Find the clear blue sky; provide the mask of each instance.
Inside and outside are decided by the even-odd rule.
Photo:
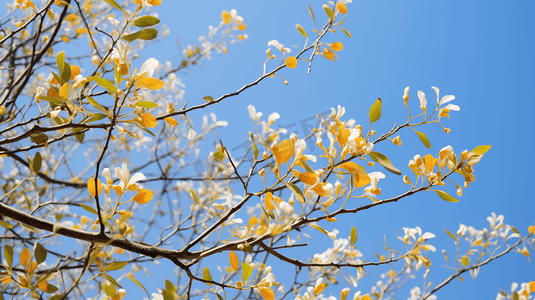
[[[425,91],[429,100],[434,99],[433,85],[439,87],[442,95],[453,94],[462,111],[451,113],[452,118],[442,123],[453,130],[448,135],[437,127],[429,126],[422,129],[430,138],[432,149],[427,151],[412,131],[401,132],[403,145],[400,149],[388,142],[378,146],[377,150],[389,155],[394,164],[405,173],[409,172],[407,162],[415,154],[437,154],[442,147],[452,145],[457,152],[489,143],[493,147],[475,169],[476,181],[466,190],[459,203],[445,203],[433,193],[421,194],[398,203],[345,218],[335,226],[348,234],[351,224],[357,227],[362,250],[369,261],[373,259],[373,252],[382,250],[383,233],[394,244],[403,227],[421,227],[438,235],[432,242],[439,249],[433,258],[433,271],[429,278],[436,285],[450,274],[440,253],[442,247],[452,254],[455,248],[442,229],[457,231],[460,222],[480,229],[489,225],[485,218],[492,212],[505,215],[505,223],[513,225],[525,234],[528,225],[533,225],[535,206],[530,190],[530,172],[533,168],[534,120],[535,44],[533,38],[535,3],[526,1],[356,1],[348,5],[349,13],[344,26],[353,36],[350,40],[341,32],[329,35],[325,42],[341,41],[345,46],[336,63],[317,58],[309,76],[302,61],[295,70],[283,70],[280,74],[291,83],[286,86],[277,78],[263,82],[258,86],[211,109],[221,119],[229,121],[230,125],[219,133],[226,146],[239,145],[253,127],[246,108],[250,103],[266,115],[274,111],[281,113],[280,125],[289,125],[339,105],[346,106],[346,116],[366,126],[369,107],[378,96],[383,99],[383,116],[376,126],[378,133],[390,129],[394,121],[406,121],[406,112],[402,103],[403,88],[411,86],[410,100],[417,109],[417,90]],[[182,77],[190,103],[199,103],[204,95],[218,96],[235,90],[261,76],[268,41],[275,39],[284,44],[302,46],[304,41],[293,25],[300,23],[310,35],[313,25],[304,1],[207,1],[202,4],[192,1],[165,1],[155,10],[171,30],[167,49],[158,45],[157,58],[163,61],[172,56],[179,57],[174,38],[178,37],[183,45],[193,44],[210,24],[217,25],[221,11],[236,8],[245,21],[249,38],[243,43],[231,46],[227,56],[213,55],[212,61],[205,61],[201,69],[193,69]],[[535,279],[535,268],[521,255],[516,253],[482,268],[476,281],[465,275],[465,283],[456,281],[437,293],[438,299],[494,299],[500,288],[508,291],[513,280],[519,283]],[[405,188],[395,175],[388,174],[382,185],[385,196],[401,193]],[[379,278],[372,276],[361,280],[358,288],[367,291]],[[323,19],[322,1],[310,1],[318,19]],[[300,136],[304,134],[298,125],[290,128]],[[421,275],[407,286],[421,285]],[[401,300],[409,297],[406,291],[397,295]],[[155,45],[145,48],[153,56]],[[332,291],[338,297],[340,288]]]

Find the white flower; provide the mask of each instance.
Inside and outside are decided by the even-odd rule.
[[[291,49],[289,48],[285,48],[283,44],[281,44],[276,40],[272,40],[268,42],[268,46],[272,46],[276,48],[282,52],[285,53],[285,52],[290,53],[291,51]]]
[[[425,93],[421,91],[418,91],[418,97],[420,101],[420,108],[424,111],[426,111],[427,107],[427,101],[425,97]]]
[[[115,171],[116,175],[120,180],[121,181],[120,185],[123,190],[124,191],[141,180],[144,180],[146,177],[140,172],[135,173],[132,177],[130,177],[130,173],[126,164],[122,164],[122,168],[115,167]]]
[[[380,195],[381,193],[381,189],[376,187],[379,180],[380,179],[384,179],[385,177],[385,175],[381,172],[373,172],[368,174],[371,180],[370,186],[369,186],[364,189],[365,193],[367,193],[375,195]]]
[[[254,106],[253,105],[249,105],[247,108],[251,118],[254,122],[258,122],[262,116],[263,114],[260,112],[256,112],[256,110]]]

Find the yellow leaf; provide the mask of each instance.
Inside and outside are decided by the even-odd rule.
[[[166,123],[172,126],[174,126],[178,125],[178,123],[174,118],[170,117],[166,117],[164,120],[166,121]]]
[[[353,174],[354,176],[353,182],[356,189],[357,188],[363,187],[365,186],[371,182],[371,179],[365,171],[361,169],[357,169],[357,172]]]
[[[162,0],[147,0],[147,2],[153,6],[159,6],[161,4]]]
[[[239,268],[239,260],[235,252],[234,251],[230,251],[229,256],[229,261],[230,259],[231,268],[235,271],[233,272],[237,272]]]
[[[271,289],[267,288],[261,288],[260,290],[262,297],[266,300],[273,300],[275,299],[275,295],[273,291]]]
[[[203,280],[209,281],[213,281],[208,267],[205,267],[203,270]],[[209,286],[212,286],[212,283],[208,282],[204,282]]]
[[[60,89],[59,91],[59,95],[62,100],[68,100],[69,98],[69,83],[65,83]]]
[[[45,292],[48,291],[48,282],[45,280],[41,281],[38,285],[39,289],[40,289]]]
[[[288,139],[283,141],[277,146],[276,146],[272,149],[275,157],[276,162],[279,167],[290,159],[294,153],[294,144],[292,140]]]
[[[347,7],[342,3],[338,3],[336,6],[337,8],[340,13],[345,15],[347,12]]]
[[[328,48],[324,48],[324,49],[323,53],[326,58],[330,60],[335,61],[335,54]]]
[[[102,186],[101,182],[97,177],[97,185],[95,190],[95,182],[94,178],[90,178],[88,181],[87,186],[89,192],[94,198],[96,195],[100,195],[101,189],[102,191]]]
[[[251,227],[252,227],[258,223],[258,218],[254,216],[252,216],[249,221],[248,223],[250,228]]]
[[[286,66],[290,68],[291,69],[292,69],[296,68],[297,64],[297,59],[295,57],[291,56],[287,57],[289,58],[286,58],[285,62]]]
[[[313,185],[316,184],[318,177],[318,176],[315,172],[313,173],[308,172],[304,173],[300,173],[294,170],[293,169],[294,172],[293,173],[298,179],[304,183],[309,185]]]
[[[147,113],[144,114],[142,118],[142,123],[145,127],[150,128],[154,128],[157,124],[157,119],[151,114],[147,112]]]
[[[153,195],[149,190],[145,189],[142,189],[138,191],[138,192],[133,198],[134,201],[140,204],[145,204],[149,202],[153,197]]]
[[[225,24],[229,24],[231,19],[232,19],[232,17],[228,11],[224,10],[221,14],[221,17],[223,21]]]
[[[339,51],[343,50],[343,44],[340,42],[336,42],[334,43],[333,43],[329,45],[332,50],[335,51]]]
[[[20,254],[20,262],[23,267],[24,267],[27,265],[31,258],[31,253],[29,249],[27,248],[26,248],[22,250]]]
[[[150,77],[144,77],[137,81],[135,85],[140,88],[144,87],[149,89],[156,90],[163,88],[164,84],[165,83],[161,80],[156,78]]]
[[[71,72],[71,76],[70,79],[73,80],[74,80],[75,76],[79,75],[80,73],[81,75],[79,66],[73,65],[71,65],[70,68]]]
[[[295,26],[298,30],[304,37],[308,38],[308,36],[306,32],[303,27],[299,24],[296,24]]]
[[[428,154],[423,157],[423,159],[424,163],[429,172],[432,172],[435,164],[435,160],[431,154]]]
[[[271,192],[267,192],[265,198],[265,203],[266,207],[269,211],[273,211],[275,208],[271,201],[273,197]]]

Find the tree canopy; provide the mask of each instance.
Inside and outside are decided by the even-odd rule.
[[[248,40],[247,21],[236,9],[224,10],[195,44],[180,46],[179,58],[164,62],[143,50],[168,38],[169,30],[158,15],[162,0],[65,0],[34,3],[29,0],[14,0],[0,25],[0,163],[2,188],[0,206],[1,244],[0,299],[34,298],[39,299],[304,299],[394,299],[403,285],[410,286],[410,299],[437,299],[436,292],[458,279],[478,277],[481,267],[510,253],[523,254],[529,262],[534,240],[535,226],[518,229],[504,222],[504,215],[490,214],[487,228],[478,229],[461,223],[458,229],[444,229],[453,247],[447,251],[433,246],[437,235],[419,227],[400,227],[396,239],[391,234],[350,224],[358,215],[397,203],[403,206],[412,195],[424,193],[442,201],[456,203],[473,184],[490,145],[468,145],[461,149],[445,144],[436,152],[430,145],[441,140],[425,133],[428,127],[441,128],[441,134],[452,134],[447,121],[462,109],[453,96],[434,87],[399,90],[399,101],[394,105],[379,98],[360,103],[368,118],[353,120],[351,111],[329,100],[332,108],[300,122],[305,132],[296,133],[281,124],[277,107],[264,115],[253,104],[247,107],[248,114],[229,116],[230,121],[220,120],[212,110],[219,106],[233,106],[231,99],[270,81],[279,81],[281,88],[289,84],[286,73],[328,72],[328,65],[315,66],[318,61],[336,62],[346,55],[345,41],[352,38],[351,29],[345,27],[346,18],[351,18],[351,0],[334,1],[302,7],[310,20],[298,20],[294,28],[301,40],[282,42],[268,38],[261,75],[221,94],[186,100],[181,78],[217,54],[226,54]],[[246,137],[241,147],[232,147],[217,135],[234,118],[251,118],[251,126],[236,134]],[[427,150],[407,158],[403,169],[384,145],[416,147],[401,140],[404,134],[415,136]],[[535,291],[535,282],[527,280],[509,291],[496,291],[498,299],[529,299]],[[358,235],[365,230],[385,239],[373,256],[363,253]],[[426,279],[439,260],[451,268],[451,275],[434,283]],[[406,110],[405,119],[384,120],[386,110]],[[386,177],[403,184],[403,190],[389,188]],[[367,280],[375,284],[364,290],[358,283]],[[376,124],[390,122],[388,131]]]

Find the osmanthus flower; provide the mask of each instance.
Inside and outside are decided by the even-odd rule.
[[[116,47],[114,47],[111,57],[112,61],[114,62],[117,67],[120,74],[124,76],[129,74],[130,63],[127,57],[130,52],[131,52],[131,46],[130,48],[129,44],[126,44],[122,41],[120,40],[116,42]]]
[[[275,281],[275,277],[273,273],[269,272],[261,281],[257,286],[262,296],[265,300],[272,300],[275,298],[275,294],[271,289],[271,287]]]
[[[379,179],[384,179],[385,177],[385,175],[381,172],[373,172],[367,175],[371,178],[371,180],[370,185],[364,189],[365,193],[368,193],[374,195],[380,195],[381,193],[381,189],[377,187],[377,182],[378,184]]]
[[[460,107],[456,105],[453,104],[449,104],[444,107],[440,108],[439,115],[439,117],[448,117],[449,119],[449,112],[452,111],[459,111]],[[432,88],[435,92],[437,96],[437,107],[447,103],[455,99],[455,95],[448,95],[444,96],[439,101],[439,90],[438,88],[433,86]]]
[[[143,63],[139,71],[140,72],[134,72],[134,77],[135,86],[139,88],[147,88],[151,89],[156,90],[163,88],[164,84],[162,80],[156,78],[150,77],[154,74],[155,70],[159,65],[159,61],[154,58],[150,58]]]
[[[284,47],[284,45],[280,43],[276,40],[272,40],[268,42],[268,46],[272,46],[276,48],[284,54],[285,53],[290,53],[291,51],[291,49],[286,47]]]

